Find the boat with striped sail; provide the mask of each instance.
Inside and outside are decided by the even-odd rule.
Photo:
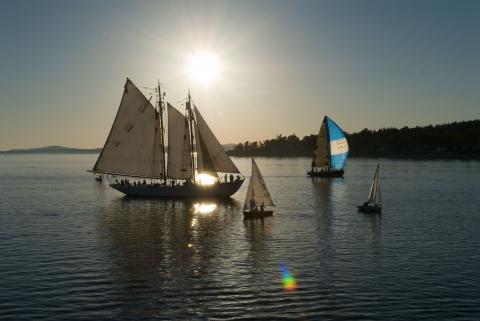
[[[226,153],[194,104],[189,93],[187,102],[185,115],[168,103],[163,102],[164,97],[159,84],[155,90],[157,94],[157,107],[153,105],[131,81],[127,78],[119,108],[106,142],[92,170],[95,174],[108,175],[111,187],[127,195],[133,196],[179,198],[184,197],[229,197],[239,189],[244,180],[236,166]],[[219,179],[219,173],[224,173],[225,180]],[[166,135],[169,143],[165,144]]]
[[[252,172],[248,187],[243,210],[244,216],[245,219],[256,218],[260,218],[273,215],[273,210],[266,210],[264,206],[274,206],[274,204],[264,180],[262,175],[254,159],[252,157]]]
[[[358,205],[357,207],[359,211],[369,213],[381,213],[382,207],[382,202],[380,189],[379,178],[379,164],[378,162],[376,169],[372,182],[368,198],[368,200],[361,205]]]
[[[310,171],[307,171],[307,175],[313,177],[343,177],[345,164],[348,156],[349,148],[345,133],[332,119],[325,115],[317,139]]]

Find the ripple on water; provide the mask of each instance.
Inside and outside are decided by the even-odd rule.
[[[0,319],[97,320],[168,320],[472,320],[479,319],[480,278],[476,268],[480,263],[480,238],[479,193],[480,163],[451,161],[423,162],[382,160],[381,182],[385,205],[383,216],[357,214],[355,206],[366,197],[376,160],[351,159],[344,180],[313,180],[305,178],[305,169],[308,159],[257,159],[276,203],[275,216],[262,221],[244,222],[241,211],[247,183],[231,200],[218,202],[212,213],[194,213],[194,202],[126,199],[105,184],[100,185],[83,172],[94,162],[95,155],[24,155],[3,157],[0,166],[1,195],[0,232]],[[282,266],[286,266],[297,284],[294,290],[285,290],[282,281]],[[234,159],[241,171],[249,174],[250,159]]]

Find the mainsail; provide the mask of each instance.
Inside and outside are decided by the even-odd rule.
[[[317,140],[313,158],[312,167],[326,167],[337,170],[342,169],[345,165],[349,149],[345,134],[341,128],[331,119],[329,117],[325,116],[321,126]]]
[[[377,167],[372,181],[371,190],[370,188],[368,203],[377,204],[375,205],[381,206],[382,201],[381,198],[380,188],[379,181],[379,164],[378,162]]]
[[[93,172],[122,175],[155,178],[164,178],[163,165],[165,161],[162,151],[162,143],[159,125],[159,114],[151,104],[135,85],[127,78],[121,102],[115,119],[103,149],[93,169]]]
[[[219,142],[209,127],[196,107],[194,107],[196,122],[196,136],[197,158],[197,166],[199,172],[211,172],[240,173],[238,169],[226,153],[223,147]]]
[[[261,173],[254,159],[252,157],[252,173],[249,184],[245,200],[244,207],[245,210],[251,209],[250,206],[250,200],[253,198],[255,201],[255,206],[261,206],[262,202],[264,206],[274,206],[273,201],[267,188],[265,182]]]
[[[326,122],[322,122],[322,124],[317,138],[316,145],[314,152],[313,167],[322,167],[329,166],[329,146],[327,137],[327,133]]]
[[[174,179],[193,179],[192,166],[192,153],[190,139],[190,133],[188,119],[180,112],[168,103],[167,102],[168,114],[168,160],[167,177]]]

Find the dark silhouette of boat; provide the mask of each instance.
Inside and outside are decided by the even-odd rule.
[[[311,170],[307,171],[307,176],[316,177],[343,177],[344,173],[344,168],[349,151],[348,144],[344,131],[331,119],[327,116],[325,116],[322,123],[317,139],[311,166]]]
[[[162,93],[159,82],[155,89],[157,96],[157,103],[155,108],[134,84],[127,78],[120,106],[105,144],[92,170],[93,173],[107,176],[111,187],[129,196],[177,198],[214,197],[228,197],[234,194],[241,186],[244,180],[236,166],[226,153],[193,102],[189,93],[185,104],[186,110],[184,115],[170,104],[164,102],[165,93]],[[168,144],[164,143],[168,132]],[[169,117],[165,125],[165,116]],[[220,179],[219,172],[224,178]]]
[[[382,207],[382,202],[380,189],[379,178],[379,163],[378,163],[372,182],[369,194],[368,200],[362,204],[357,206],[358,210],[365,213],[381,213]]]
[[[274,206],[274,204],[264,180],[262,175],[254,159],[252,157],[252,174],[249,183],[245,199],[243,212],[244,214],[244,219],[261,218],[273,215],[273,210],[266,210],[264,206]]]

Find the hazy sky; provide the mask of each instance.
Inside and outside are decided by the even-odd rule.
[[[352,132],[365,128],[422,125],[480,118],[480,1],[390,1],[386,0],[370,1],[200,1],[36,1],[0,0],[0,149],[54,145],[81,147],[102,147],[113,121],[127,76],[139,87],[153,87],[158,79],[166,85],[168,100],[174,103],[184,98],[189,87],[198,107],[222,143],[256,140],[294,133],[300,136],[317,132],[324,115],[328,114],[347,131]],[[207,85],[191,80],[184,66],[192,56],[206,50],[217,57],[221,70],[219,77]]]

